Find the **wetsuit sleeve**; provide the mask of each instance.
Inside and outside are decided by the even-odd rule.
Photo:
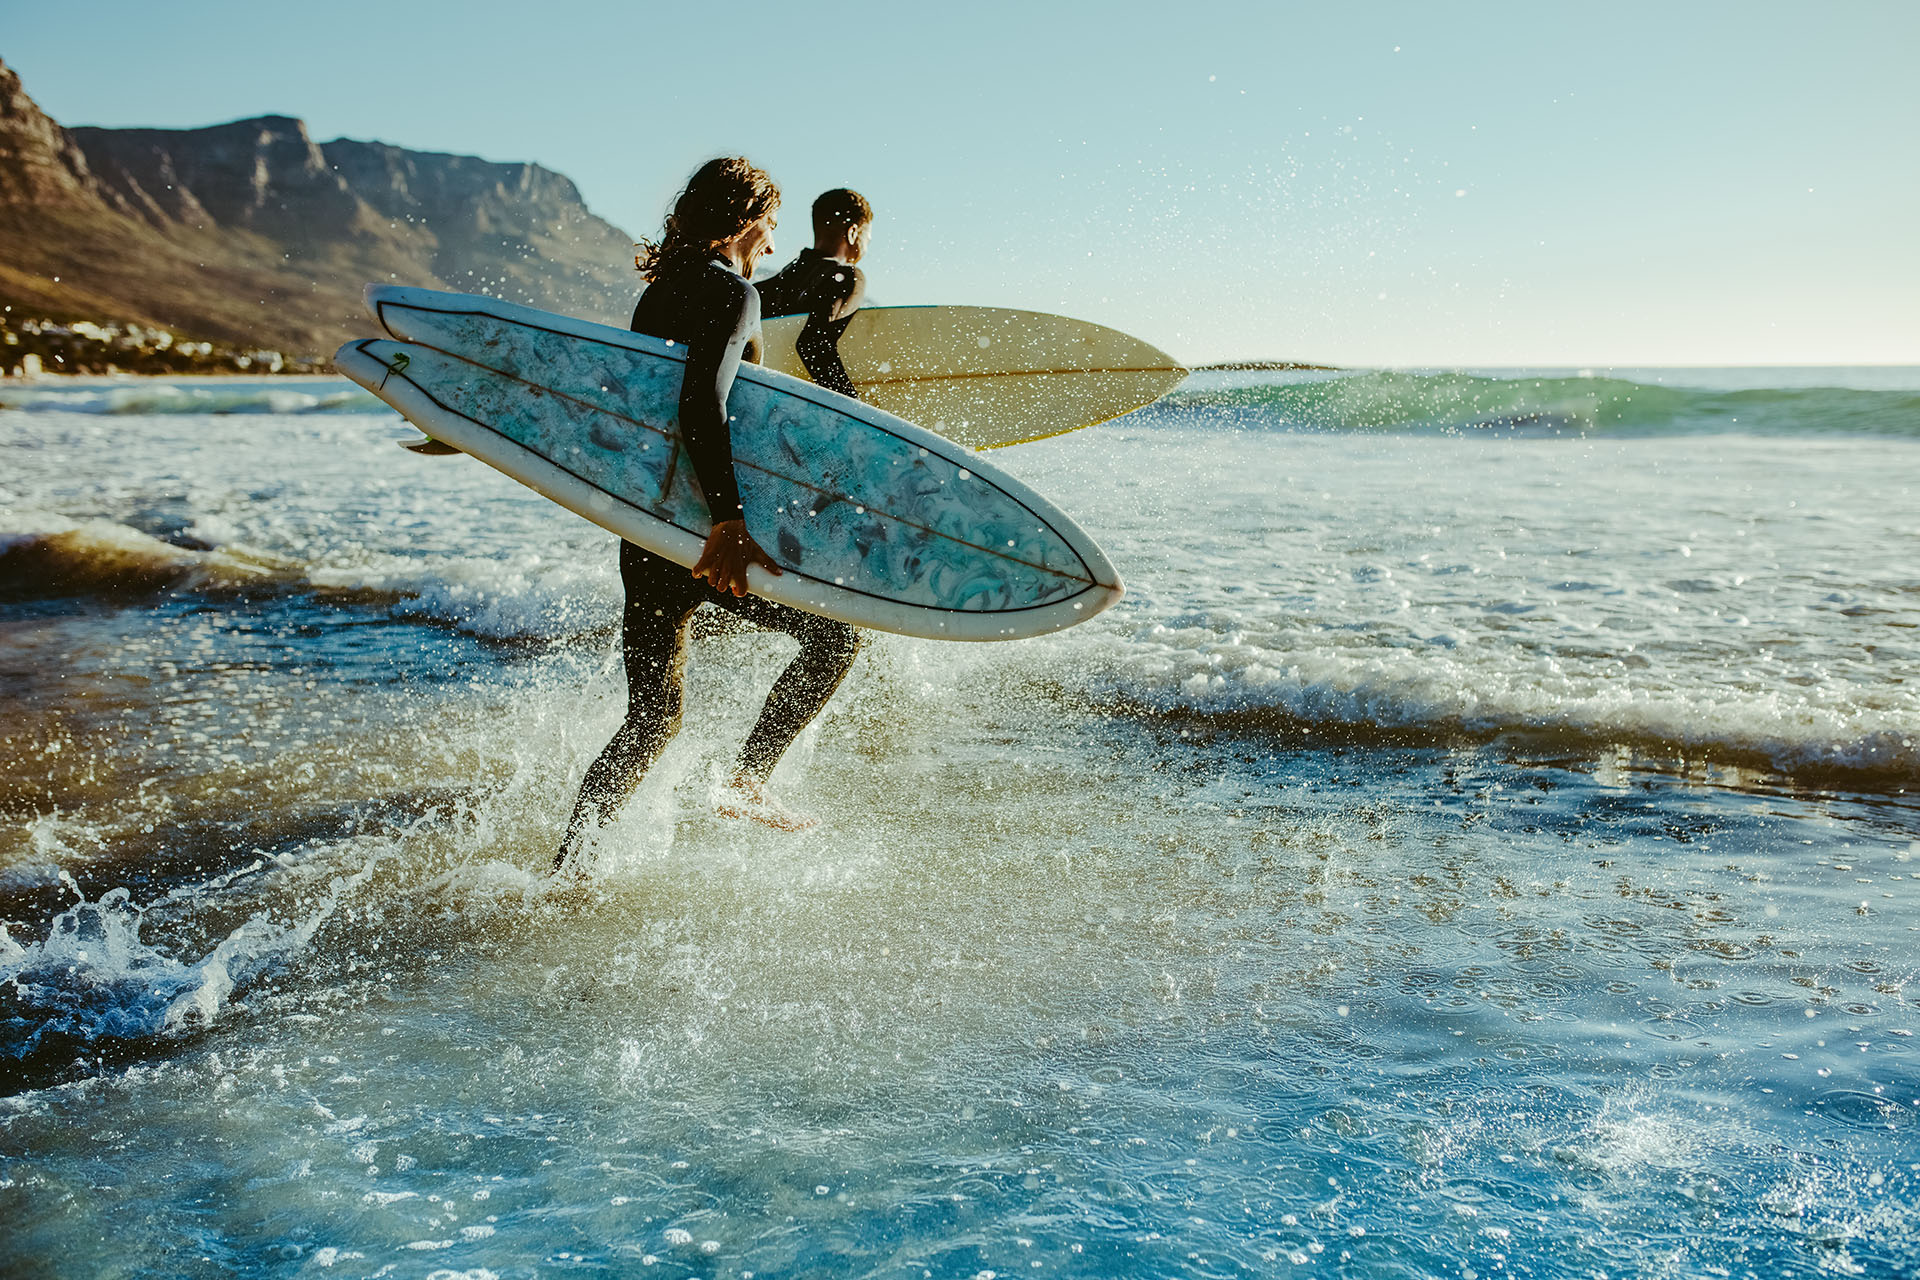
[[[853,266],[837,266],[829,273],[825,273],[812,310],[796,344],[797,353],[815,384],[857,399],[857,390],[847,373],[837,348],[838,342],[865,298],[865,275]]]
[[[760,299],[761,315],[763,320],[801,313],[805,309],[799,271],[800,263],[796,262],[785,269],[754,284]]]
[[[690,340],[679,405],[680,435],[715,524],[742,517],[726,403],[743,356],[759,325],[759,302],[754,289],[743,281],[705,315],[697,337]]]

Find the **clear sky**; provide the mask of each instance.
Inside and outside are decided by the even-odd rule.
[[[823,187],[856,186],[879,210],[869,289],[878,303],[970,302],[1063,312],[1130,330],[1187,359],[1285,358],[1388,365],[1920,363],[1920,2],[1507,4],[952,3],[698,4],[479,0],[304,6],[201,0],[185,5],[0,1],[0,53],[61,123],[189,127],[271,112],[304,117],[317,139],[376,138],[409,147],[540,162],[575,179],[593,210],[634,234],[653,234],[671,194],[702,158],[742,152],[773,172],[790,199],[779,238],[782,260],[808,241],[804,208]]]

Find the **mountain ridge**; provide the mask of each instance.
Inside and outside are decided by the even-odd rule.
[[[534,163],[494,161],[343,138],[320,144],[295,116],[266,115],[195,129],[63,127],[38,108],[13,70],[0,60],[0,299],[12,316],[157,325],[199,338],[304,355],[320,354],[371,328],[360,294],[367,281],[393,281],[492,295],[606,322],[622,323],[639,283],[631,268],[631,236],[592,213],[569,178]]]

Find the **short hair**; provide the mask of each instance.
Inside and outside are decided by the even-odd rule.
[[[674,258],[690,254],[704,254],[780,207],[781,191],[768,174],[741,156],[716,158],[699,167],[675,201],[659,241],[642,241],[637,244],[636,265],[647,280],[655,280]]]
[[[812,205],[812,218],[816,236],[830,235],[840,231],[866,225],[873,220],[873,210],[866,198],[854,190],[842,188],[823,192]]]

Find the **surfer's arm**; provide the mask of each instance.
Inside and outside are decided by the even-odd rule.
[[[828,320],[825,313],[817,312],[811,314],[796,343],[796,350],[811,379],[819,386],[856,399],[859,393],[846,371],[836,345],[851,319]]]
[[[713,524],[692,573],[718,590],[739,597],[748,594],[747,570],[755,563],[777,576],[782,570],[753,540],[744,521],[733,460],[727,401],[741,362],[759,327],[759,305],[756,293],[742,281],[740,290],[715,309],[715,319],[701,338],[690,342],[680,401],[681,438],[709,507]]]
[[[733,461],[727,400],[744,354],[759,322],[758,301],[754,291],[742,282],[739,291],[726,300],[700,337],[689,342],[679,406],[681,438],[715,525],[743,517]]]
[[[858,393],[843,364],[837,345],[864,299],[865,277],[856,267],[840,264],[828,279],[822,283],[822,292],[831,287],[831,301],[810,313],[796,344],[796,351],[815,384],[856,399]]]

